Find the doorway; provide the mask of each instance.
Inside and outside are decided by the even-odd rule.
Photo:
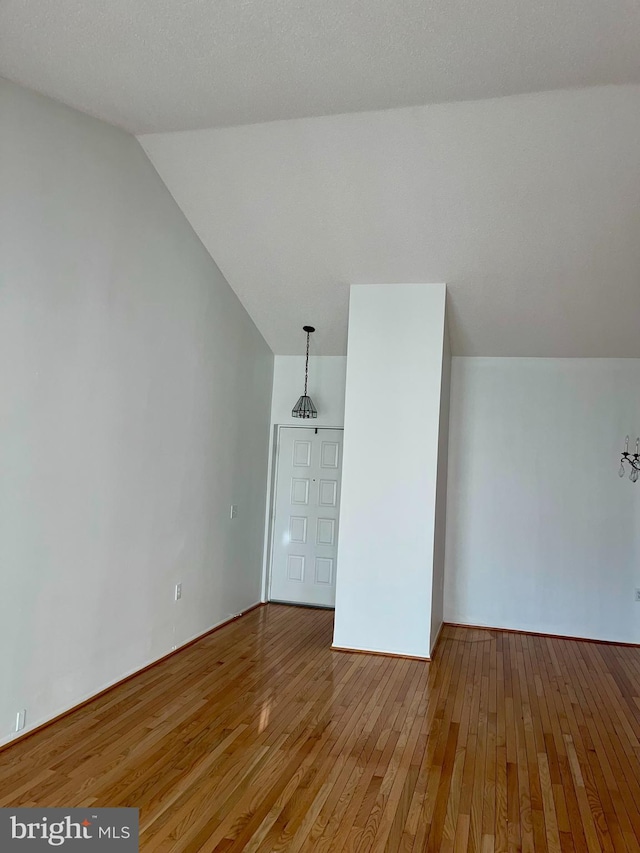
[[[335,593],[343,434],[343,429],[316,427],[280,427],[277,448],[269,600],[333,608],[335,604]]]

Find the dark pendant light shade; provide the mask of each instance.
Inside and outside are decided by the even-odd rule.
[[[292,411],[292,417],[298,418],[309,419],[317,417],[317,410],[311,398],[307,395],[308,372],[309,350],[309,342],[310,334],[316,331],[314,327],[305,325],[303,328],[307,335],[305,373],[304,394],[300,396]]]
[[[298,400],[292,411],[292,417],[303,418],[308,419],[317,417],[317,411],[313,402],[308,395],[301,395]]]

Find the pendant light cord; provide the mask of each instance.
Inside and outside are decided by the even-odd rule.
[[[305,376],[304,395],[307,396],[308,369],[309,351],[309,346],[310,334],[311,333],[307,332],[306,356],[305,369]]]

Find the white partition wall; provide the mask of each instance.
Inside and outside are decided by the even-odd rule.
[[[449,432],[449,411],[451,376],[451,359],[450,344],[445,322],[443,348],[442,371],[442,379],[440,399],[440,415],[438,449],[438,462],[434,535],[434,551],[431,620],[431,635],[430,648],[434,650],[444,619],[444,594],[446,527]]]
[[[335,647],[423,657],[430,656],[430,647],[437,476],[442,380],[446,285],[442,284],[412,284],[404,285],[355,285],[351,288],[345,410],[345,427],[334,643]]]

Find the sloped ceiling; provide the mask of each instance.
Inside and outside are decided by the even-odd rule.
[[[49,3],[30,0],[4,0],[0,5],[0,75],[137,133],[190,129],[458,100],[487,98],[542,90],[610,84],[640,83],[640,8],[636,0],[365,0],[179,0],[55,0]]]
[[[58,0],[52,3],[6,0],[0,3],[0,74],[137,134],[163,179],[276,353],[300,353],[303,346],[302,323],[316,323],[315,352],[335,355],[345,352],[348,288],[351,282],[448,282],[453,351],[464,354],[558,356],[640,356],[640,180],[640,6],[636,0],[366,0],[323,0],[317,4],[290,0]]]
[[[301,353],[304,342],[301,326],[309,321],[319,328],[314,341],[316,355],[345,353],[349,283],[404,282],[445,282],[449,285],[451,334],[454,354],[496,356],[640,356],[640,86],[607,87],[253,125],[214,130],[141,136],[140,141],[165,182],[276,354]]]

